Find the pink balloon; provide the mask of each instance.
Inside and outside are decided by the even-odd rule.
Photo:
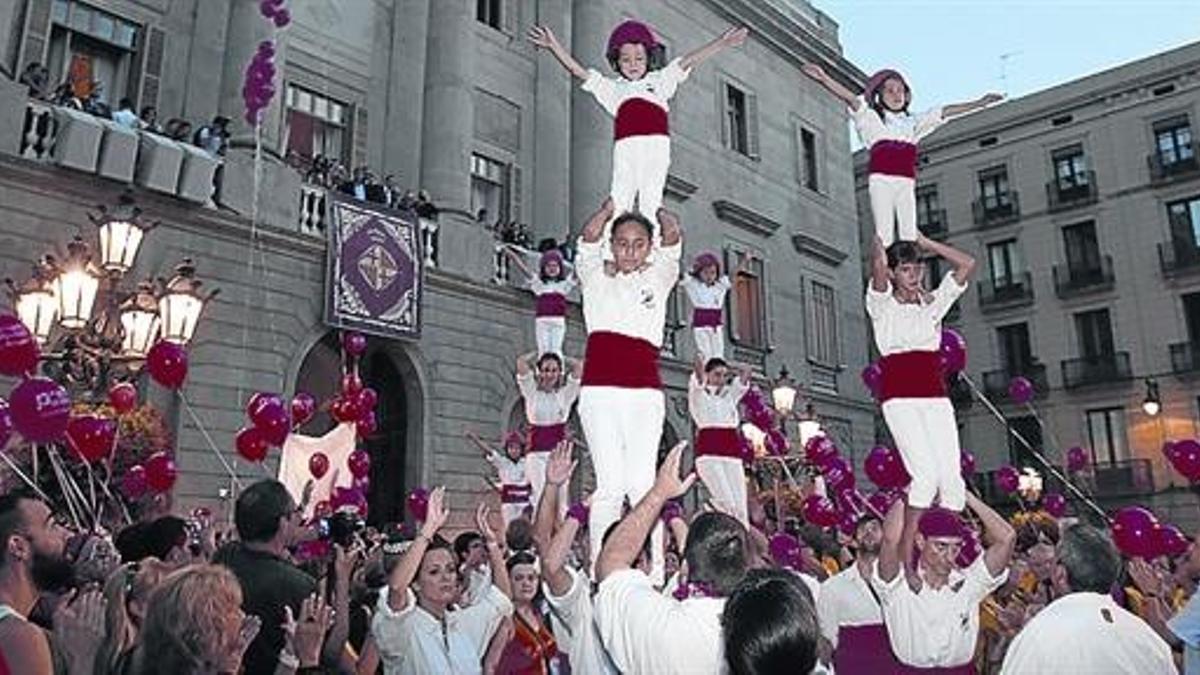
[[[822,465],[838,455],[838,449],[831,439],[824,435],[818,435],[810,438],[805,445],[805,456],[809,463],[816,465]]]
[[[952,328],[943,328],[939,352],[944,370],[947,374],[955,374],[961,371],[966,367],[967,359],[966,342],[964,337],[959,332]]]
[[[128,468],[121,479],[121,489],[124,495],[130,499],[135,500],[140,499],[146,492],[148,488],[146,468],[139,464]]]
[[[185,381],[188,370],[188,360],[186,351],[180,345],[167,341],[160,341],[152,347],[147,356],[146,367],[152,379],[160,385],[169,389],[179,389]]]
[[[976,458],[969,450],[961,449],[960,454],[960,472],[964,479],[970,479],[976,472]]]
[[[1158,554],[1175,558],[1188,553],[1192,544],[1177,526],[1170,524],[1163,524],[1156,530]]]
[[[840,517],[835,504],[829,498],[816,495],[811,495],[805,499],[802,505],[802,514],[807,521],[820,527],[827,527],[836,525]]]
[[[414,519],[414,520],[423,522],[427,518],[427,514],[429,495],[428,490],[422,487],[419,487],[412,490],[407,497],[406,502],[407,509]]]
[[[1112,527],[1113,540],[1120,551],[1129,556],[1134,557],[1153,558],[1158,550],[1158,535],[1156,531],[1160,525],[1152,512],[1142,506],[1131,506],[1120,509],[1113,518]]]
[[[898,452],[894,449],[883,446],[877,446],[868,453],[864,463],[864,469],[869,479],[881,488],[901,488],[908,484],[911,479]]]
[[[58,440],[63,437],[70,419],[71,399],[65,389],[54,381],[44,377],[35,377],[22,381],[10,394],[10,409],[13,426],[27,440],[33,443],[44,443]]]
[[[9,404],[5,399],[0,398],[0,452],[5,447],[10,437],[14,427],[13,421]]]
[[[274,19],[274,24],[276,28],[282,29],[289,25],[291,20],[290,14],[287,9],[282,9],[275,14]]]
[[[847,537],[852,537],[856,534],[859,515],[848,511],[842,511],[840,517],[838,524],[838,528],[841,533]]]
[[[40,349],[35,338],[28,329],[17,317],[10,314],[0,314],[0,374],[15,377],[25,375],[34,371],[40,357]]]
[[[316,452],[310,457],[309,464],[309,469],[313,478],[318,480],[325,476],[328,471],[330,464],[328,457],[324,452]]]
[[[245,411],[249,419],[254,426],[264,426],[275,421],[280,416],[287,417],[287,411],[284,401],[279,395],[266,392],[258,392],[251,396],[247,403]]]
[[[1077,472],[1082,470],[1088,466],[1090,458],[1087,450],[1078,446],[1070,448],[1067,452],[1067,468],[1069,472]]]
[[[275,0],[261,0],[259,7],[260,8],[260,12],[265,18],[272,19],[277,11],[278,11],[282,3],[278,2]]]
[[[235,446],[239,455],[248,461],[255,463],[263,461],[269,452],[270,443],[261,427],[243,427],[235,436]]]
[[[151,455],[145,462],[146,482],[153,493],[161,493],[171,490],[177,478],[177,469],[173,458],[165,452],[160,451]]]
[[[1170,460],[1174,468],[1187,479],[1194,482],[1200,481],[1200,444],[1193,438],[1174,442],[1170,449],[1171,455]]]
[[[861,374],[862,380],[864,384],[874,397],[879,397],[882,384],[883,372],[881,365],[877,362],[873,362],[864,368]]]
[[[796,537],[788,533],[780,532],[773,535],[769,541],[769,553],[776,564],[782,567],[791,567],[801,556],[801,546]]]
[[[332,402],[330,406],[330,415],[339,423],[354,422],[361,416],[355,405],[354,401],[343,397],[339,397]]]
[[[853,489],[855,485],[855,476],[852,468],[844,459],[839,456],[835,456],[827,461],[822,467],[822,471],[828,486],[836,493],[840,492],[847,489]]]
[[[878,491],[867,497],[867,503],[881,518],[887,513],[894,501],[892,495],[886,492]]]
[[[291,422],[288,413],[281,406],[277,411],[273,409],[269,415],[262,419],[260,424],[256,424],[255,428],[259,429],[266,440],[273,446],[282,446],[286,440],[291,430]]]
[[[115,445],[117,426],[113,420],[93,415],[83,415],[69,420],[66,432],[67,443],[80,459],[89,463],[103,460],[112,455]]]
[[[292,424],[294,428],[302,426],[312,419],[316,411],[316,399],[310,394],[301,391],[292,399],[291,404]]]
[[[351,356],[358,357],[365,353],[367,346],[367,339],[365,335],[357,331],[347,331],[342,333],[342,343],[344,351]]]
[[[356,421],[356,434],[361,439],[365,439],[371,437],[377,431],[378,425],[376,414],[372,411],[368,411]]]
[[[367,500],[364,494],[357,489],[351,488],[337,487],[334,491],[329,502],[334,512],[348,509],[356,511],[360,517],[366,517],[368,508]]]
[[[358,449],[350,454],[347,461],[348,467],[352,475],[356,478],[360,478],[369,475],[371,463],[370,456],[367,452],[361,449]]]
[[[341,380],[341,393],[348,398],[360,392],[363,388],[363,384],[360,376],[356,373],[351,372],[344,375]]]
[[[119,415],[129,414],[136,406],[138,401],[138,390],[134,384],[127,382],[123,382],[112,385],[108,391],[108,399],[110,404]]]
[[[1062,518],[1066,513],[1068,504],[1067,500],[1063,494],[1056,492],[1046,492],[1042,498],[1042,505],[1046,512],[1056,518]]]
[[[1004,493],[1009,494],[1016,492],[1019,486],[1019,473],[1017,469],[1010,465],[1005,465],[996,471],[994,475],[995,486]]]
[[[355,477],[352,482],[352,487],[365,495],[369,490],[370,480],[369,476],[365,476],[359,477]]]
[[[1017,404],[1024,404],[1029,402],[1033,397],[1035,393],[1035,389],[1031,381],[1027,378],[1023,376],[1015,376],[1010,382],[1008,392],[1010,399]]]
[[[378,403],[378,394],[376,390],[370,387],[364,387],[357,393],[356,400],[356,405],[360,411],[364,413],[374,410]]]
[[[982,552],[982,548],[977,533],[973,530],[968,529],[963,537],[961,547],[955,561],[956,566],[960,568],[967,568],[977,559]]]

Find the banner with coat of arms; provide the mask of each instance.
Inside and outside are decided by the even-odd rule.
[[[348,328],[386,337],[418,337],[420,332],[420,310],[423,279],[419,229],[416,215],[411,212],[377,209],[372,205],[331,194],[326,303],[326,322],[335,327]]]

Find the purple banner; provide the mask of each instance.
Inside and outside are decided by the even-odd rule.
[[[385,337],[417,337],[420,332],[420,304],[423,279],[417,219],[413,213],[375,208],[362,202],[340,199],[330,194],[330,236],[327,273],[326,322],[340,328],[350,328]]]

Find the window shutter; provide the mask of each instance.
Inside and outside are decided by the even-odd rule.
[[[741,304],[739,299],[741,282],[740,275],[735,274],[730,277],[733,287],[727,296],[729,335],[733,341],[740,341],[741,337],[738,329],[740,320]],[[733,250],[729,247],[725,247],[723,254],[725,270],[729,271],[734,269],[730,264],[735,258]]]
[[[135,97],[140,106],[152,105],[157,107],[160,84],[165,34],[160,28],[148,26],[142,31],[141,40],[141,45],[138,56],[141,60],[141,70],[142,76],[140,88]]]
[[[367,162],[367,151],[368,115],[365,103],[360,103],[354,105],[355,115],[353,133],[353,157],[352,166],[364,166]]]
[[[510,222],[517,223],[521,222],[522,200],[522,172],[520,166],[511,163],[508,167],[507,195],[508,199],[508,217]]]
[[[768,289],[769,282],[766,268],[765,259],[761,258],[758,261],[760,303],[761,313],[760,319],[763,337],[762,346],[769,351],[775,348],[773,340],[773,329],[774,321],[772,309],[772,299]]]
[[[747,91],[744,95],[745,99],[746,128],[747,140],[747,155],[754,159],[760,159],[759,126],[758,106],[757,95]]]
[[[728,83],[722,82],[718,89],[718,107],[720,114],[720,136],[723,147],[731,148],[730,135],[729,87]],[[728,251],[726,251],[727,262],[728,264]]]
[[[45,57],[50,30],[51,0],[29,0],[26,10],[26,17],[23,46],[21,52],[21,59],[17,69],[18,74],[31,62],[40,62],[44,64],[48,61]],[[49,83],[56,86],[57,82]]]

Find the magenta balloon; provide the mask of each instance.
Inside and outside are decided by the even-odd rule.
[[[0,398],[0,451],[3,451],[11,435],[14,428],[13,421],[9,404],[7,400]]]
[[[1067,450],[1067,468],[1069,472],[1077,472],[1086,468],[1089,463],[1089,453],[1083,447],[1075,446]]]
[[[138,391],[135,385],[129,382],[121,382],[110,387],[108,391],[108,400],[110,404],[119,415],[123,415],[129,413],[136,407],[138,399]]]
[[[259,5],[260,13],[263,16],[268,19],[272,19],[279,8],[277,4],[274,0],[262,0]]]
[[[1029,402],[1033,398],[1035,391],[1033,384],[1029,379],[1023,376],[1015,376],[1010,382],[1008,389],[1008,393],[1011,400],[1017,404],[1024,404]]]
[[[855,476],[852,468],[841,456],[835,456],[823,464],[822,471],[829,488],[836,493],[848,489],[853,489],[855,485]]]
[[[911,479],[898,452],[894,449],[883,446],[876,446],[868,454],[864,462],[864,470],[870,480],[880,488],[899,488],[908,484]]]
[[[877,362],[873,362],[864,368],[861,374],[862,380],[867,389],[878,399],[880,388],[882,384],[883,374],[882,366]]]
[[[45,443],[59,440],[63,437],[70,420],[71,399],[65,389],[54,381],[44,377],[35,377],[23,381],[11,391],[9,403],[13,427],[27,440],[33,443]]]
[[[360,356],[366,351],[367,345],[367,339],[365,335],[357,331],[347,331],[342,333],[342,342],[343,348],[347,354],[356,357]]]
[[[802,514],[806,521],[820,527],[827,527],[836,525],[840,517],[835,504],[829,498],[816,495],[811,495],[805,499],[802,505]]]
[[[1171,447],[1170,461],[1173,467],[1188,480],[1193,482],[1200,481],[1200,444],[1193,438],[1174,442]]]
[[[290,24],[291,19],[290,14],[286,9],[282,9],[275,14],[274,19],[274,24],[276,28],[284,28]]]
[[[1157,519],[1148,509],[1138,506],[1131,506],[1120,509],[1115,515],[1112,522],[1112,531],[1114,543],[1122,553],[1132,557],[1153,558],[1158,551],[1158,535],[1156,531],[1159,526]]]
[[[960,454],[960,472],[964,479],[970,479],[976,472],[976,458],[969,450],[961,449]]]
[[[271,444],[260,427],[245,427],[238,431],[235,437],[235,447],[239,455],[248,461],[256,463],[264,460],[268,453]]]
[[[805,455],[809,463],[819,466],[831,460],[838,455],[838,449],[832,440],[824,435],[818,435],[810,438],[805,444]]]
[[[1156,531],[1158,554],[1175,558],[1188,553],[1192,544],[1177,526],[1170,524],[1162,524]]]
[[[869,496],[866,500],[868,505],[882,518],[887,513],[893,503],[893,497],[888,492],[878,491]]]
[[[145,468],[139,464],[128,468],[121,479],[121,491],[128,498],[132,500],[138,500],[145,494],[148,488],[147,478]]]
[[[1042,505],[1046,512],[1056,518],[1061,518],[1066,514],[1068,503],[1066,498],[1063,494],[1056,492],[1046,492],[1042,498]]]
[[[185,381],[188,370],[188,360],[186,351],[179,345],[166,341],[159,341],[151,349],[147,356],[146,367],[152,379],[159,384],[169,389],[179,389]]]
[[[783,431],[777,428],[771,428],[767,434],[767,446],[774,454],[779,455],[786,454],[789,444],[786,435]]]
[[[274,412],[260,424],[255,425],[255,426],[271,446],[282,447],[291,431],[291,422],[288,413],[282,409],[277,412]]]
[[[946,374],[955,374],[961,371],[966,367],[967,359],[966,342],[964,337],[959,332],[952,328],[943,328],[939,351]]]
[[[252,424],[259,426],[281,414],[286,414],[285,402],[279,395],[267,392],[257,392],[251,396],[246,405],[245,412]]]
[[[145,462],[146,482],[152,492],[159,493],[169,491],[173,486],[177,477],[177,469],[173,459],[169,454],[160,451],[151,455]]]
[[[354,478],[362,478],[369,475],[371,464],[370,456],[365,450],[359,449],[351,453],[347,461],[348,467],[351,473]]]
[[[801,555],[801,546],[796,537],[788,533],[780,532],[773,535],[769,541],[769,551],[772,558],[777,565],[785,567],[789,566]]]
[[[69,420],[66,432],[68,444],[77,456],[82,460],[90,463],[103,460],[111,456],[115,445],[117,427],[113,420],[93,415],[83,415]]]
[[[302,391],[294,396],[291,403],[292,424],[294,428],[301,426],[310,421],[315,414],[317,405],[315,399],[312,395]]]
[[[328,471],[330,464],[328,457],[324,452],[316,452],[310,457],[309,464],[310,473],[314,479],[318,480],[325,476]]]
[[[10,314],[0,314],[0,374],[16,377],[30,373],[34,371],[40,357],[40,349],[35,338],[28,329],[17,317]]]
[[[1010,494],[1016,491],[1019,486],[1019,478],[1020,474],[1016,468],[1010,465],[1005,465],[996,471],[994,475],[995,486],[1004,493]]]
[[[422,522],[426,519],[428,506],[429,494],[428,490],[422,487],[418,487],[411,491],[407,497],[406,502],[407,509],[414,519]]]

